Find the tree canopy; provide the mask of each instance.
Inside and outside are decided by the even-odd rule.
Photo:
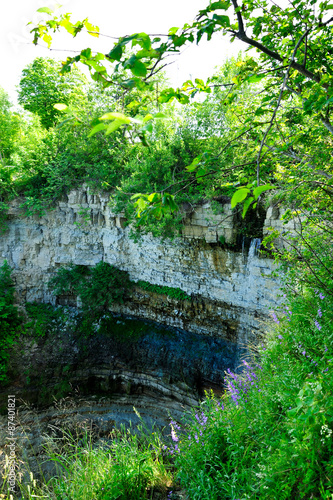
[[[68,104],[84,97],[84,86],[87,81],[83,73],[74,67],[69,74],[63,75],[60,73],[61,65],[56,61],[50,58],[46,58],[38,57],[22,71],[22,77],[20,81],[18,92],[18,102],[22,105],[25,110],[35,113],[40,117],[42,125],[47,129],[55,125],[61,113],[54,107],[55,104],[60,103]]]
[[[228,98],[224,103],[227,107],[243,82],[254,83],[265,81],[265,91],[253,112],[254,120],[265,115],[266,126],[262,130],[256,156],[256,181],[260,185],[260,165],[265,152],[269,150],[268,139],[276,129],[274,122],[279,109],[294,96],[299,96],[299,104],[305,116],[315,116],[331,134],[333,130],[330,119],[333,92],[331,62],[332,27],[331,6],[328,1],[323,2],[294,0],[286,7],[279,6],[275,3],[247,0],[240,4],[234,0],[210,2],[206,9],[201,9],[193,23],[171,28],[165,37],[154,37],[142,32],[120,38],[107,54],[100,53],[94,54],[89,48],[83,49],[79,55],[67,58],[61,71],[68,72],[74,63],[79,61],[88,66],[93,79],[99,82],[105,87],[116,84],[125,90],[135,87],[141,88],[163,68],[165,55],[178,51],[188,43],[199,43],[205,34],[209,41],[215,33],[243,41],[247,46],[255,48],[259,56],[258,61],[250,57],[230,83],[225,83],[229,87]],[[87,19],[73,24],[68,13],[57,18],[49,9],[41,9],[52,18],[32,29],[35,44],[42,37],[49,45],[51,41],[50,32],[63,28],[75,37],[84,28],[94,36],[98,36],[98,27],[91,25]],[[211,92],[211,86],[198,79],[194,82],[188,81],[179,89],[164,89],[158,99],[163,103],[176,99],[183,104],[189,101],[189,95],[194,95],[198,92]],[[104,121],[97,130],[110,130],[133,125],[125,117],[108,116],[113,124],[107,126]],[[120,68],[123,73],[119,79]]]

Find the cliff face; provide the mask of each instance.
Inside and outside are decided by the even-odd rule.
[[[102,394],[126,393],[130,386],[130,394],[166,394],[184,404],[196,399],[209,387],[222,388],[225,369],[236,370],[248,342],[259,342],[270,310],[276,306],[279,284],[271,275],[274,268],[272,260],[258,256],[258,239],[240,237],[240,226],[228,203],[224,205],[222,214],[214,214],[208,205],[199,207],[187,216],[182,236],[172,241],[163,241],[146,234],[137,244],[129,236],[130,229],[124,227],[124,219],[110,210],[107,194],[93,194],[86,187],[70,192],[67,199],[57,203],[55,209],[40,217],[23,217],[19,199],[11,205],[8,229],[0,239],[0,265],[5,258],[13,269],[18,299],[22,301],[38,301],[62,304],[66,303],[66,298],[53,296],[47,283],[59,267],[70,263],[91,266],[103,261],[127,271],[133,281],[143,280],[154,284],[183,289],[191,298],[181,301],[134,287],[123,304],[113,304],[113,313],[156,322],[173,329],[172,335],[150,333],[151,327],[144,327],[136,342],[126,345],[110,335],[107,339],[99,335],[83,342],[67,333],[39,343],[22,342],[12,357],[12,371],[17,392],[32,402],[48,404],[42,390],[52,397],[63,377],[68,387],[77,387],[86,394]],[[265,226],[277,224],[277,218],[270,213]],[[262,216],[260,232],[265,231],[264,220]],[[131,327],[124,323],[124,333]],[[59,394],[67,393],[64,386]]]
[[[191,302],[177,303],[164,297],[138,291],[122,306],[116,306],[117,311],[157,321],[194,332],[222,337],[239,344],[255,338],[262,328],[260,322],[275,305],[278,292],[278,283],[270,276],[273,269],[272,260],[258,256],[255,248],[256,240],[252,240],[250,247],[236,251],[229,249],[236,245],[238,227],[228,203],[224,205],[222,214],[214,215],[208,205],[199,207],[188,216],[182,237],[171,241],[162,241],[147,235],[137,244],[129,236],[130,228],[124,228],[124,219],[110,211],[107,194],[90,194],[88,187],[70,192],[66,201],[58,202],[54,210],[48,212],[42,217],[23,217],[18,199],[11,207],[8,231],[0,238],[0,264],[5,258],[13,269],[19,298],[24,301],[39,301],[55,303],[56,299],[48,288],[47,283],[58,267],[71,263],[90,266],[104,261],[129,272],[131,280],[144,280],[154,284],[180,288],[193,297]],[[217,240],[222,236],[225,246]],[[272,226],[272,220],[266,221]]]
[[[163,241],[146,234],[137,244],[129,237],[130,229],[124,227],[124,218],[110,211],[107,194],[93,194],[84,187],[73,192],[42,217],[24,217],[17,199],[10,208],[8,229],[0,238],[0,265],[6,259],[13,269],[18,301],[35,301],[75,305],[77,299],[53,296],[47,284],[59,267],[70,263],[91,266],[103,261],[129,272],[131,281],[143,280],[153,284],[183,289],[191,299],[179,300],[144,290],[137,286],[132,288],[123,304],[113,304],[114,323],[107,335],[99,333],[89,338],[77,336],[73,331],[60,331],[38,341],[23,337],[11,353],[10,371],[11,385],[0,389],[0,410],[6,408],[7,394],[15,394],[18,400],[48,408],[38,413],[38,435],[32,436],[38,445],[48,424],[64,425],[80,425],[81,420],[87,420],[104,436],[117,424],[135,422],[137,418],[132,409],[133,403],[146,421],[166,425],[168,410],[177,419],[185,409],[197,403],[206,390],[223,391],[225,371],[237,369],[248,342],[260,342],[270,310],[276,306],[279,284],[271,275],[274,268],[273,261],[257,254],[258,236],[266,231],[267,226],[278,226],[278,214],[270,211],[260,221],[259,233],[246,233],[227,203],[220,214],[213,213],[209,205],[198,207],[187,216],[182,236],[172,241]],[[31,424],[31,411],[24,411],[24,405],[20,411],[23,429]],[[0,416],[0,444],[5,439],[6,419]],[[55,399],[59,401],[61,407],[55,409],[49,406]]]

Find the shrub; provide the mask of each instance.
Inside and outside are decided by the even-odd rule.
[[[72,265],[59,269],[56,275],[50,280],[49,284],[55,295],[76,295],[81,299],[82,305],[82,323],[85,329],[91,333],[93,324],[98,321],[107,313],[108,309],[113,302],[122,302],[127,291],[131,284],[128,273],[104,262],[100,262],[95,266],[90,268],[86,266],[76,265]]]

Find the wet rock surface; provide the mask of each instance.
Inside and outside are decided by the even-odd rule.
[[[75,392],[80,395],[95,394],[106,396],[114,394],[143,395],[167,397],[186,405],[191,405],[201,397],[206,389],[222,390],[225,370],[236,368],[236,354],[240,351],[236,344],[225,340],[201,335],[163,326],[159,324],[115,315],[108,326],[109,330],[103,333],[97,333],[89,337],[68,332],[49,335],[38,342],[34,339],[22,339],[13,351],[10,367],[11,385],[0,390],[1,406],[6,404],[6,394],[13,393],[30,403],[42,406],[52,403],[54,397],[59,398]]]

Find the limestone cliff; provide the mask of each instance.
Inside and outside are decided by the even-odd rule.
[[[273,269],[273,261],[257,255],[254,240],[250,246],[236,251],[232,249],[237,239],[238,227],[228,202],[224,204],[222,214],[215,215],[208,205],[197,207],[187,217],[182,236],[172,241],[162,241],[149,235],[143,236],[140,242],[136,243],[129,237],[130,228],[124,228],[124,217],[113,213],[108,205],[107,193],[94,194],[85,185],[81,189],[70,192],[66,200],[57,202],[55,208],[41,217],[24,217],[18,199],[10,207],[8,231],[0,238],[0,264],[5,258],[13,269],[19,298],[23,301],[41,301],[55,303],[56,299],[48,288],[47,283],[58,267],[71,263],[89,266],[104,261],[129,272],[131,280],[144,280],[154,284],[180,288],[192,297],[192,301],[177,304],[169,298],[138,291],[122,306],[115,306],[116,311],[157,321],[199,333],[223,337],[238,344],[253,340],[262,329],[261,322],[275,306],[278,292],[278,282],[270,276]],[[273,225],[279,219],[270,212],[267,225]],[[217,241],[222,235],[226,246]]]

